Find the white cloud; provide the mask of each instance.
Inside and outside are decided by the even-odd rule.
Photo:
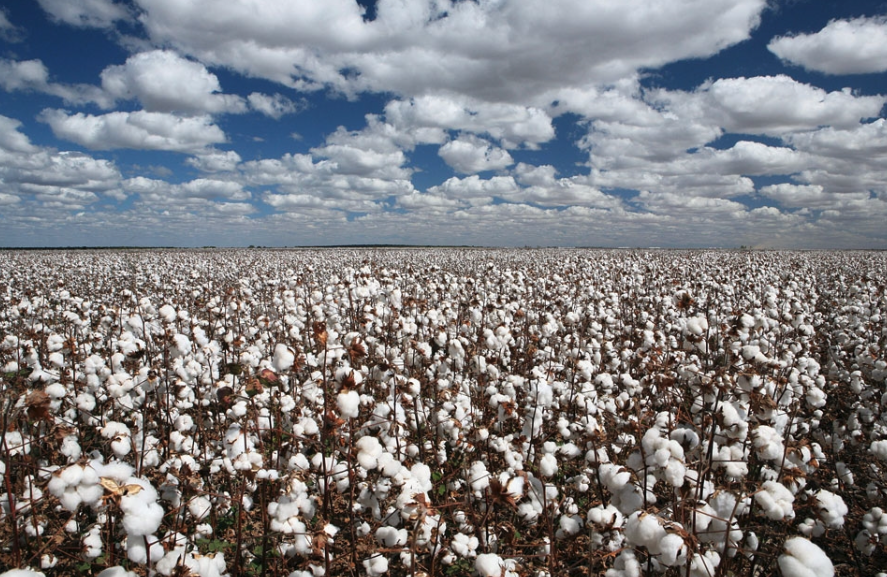
[[[40,5],[54,20],[78,27],[96,27],[101,28],[111,26],[115,21],[131,19],[127,9],[122,3],[117,3],[112,0],[38,0]]]
[[[46,93],[63,99],[66,103],[75,104],[95,103],[104,108],[110,107],[113,102],[99,87],[83,84],[67,84],[50,82],[48,70],[40,60],[17,61],[0,58],[0,86],[7,91],[34,91]]]
[[[4,116],[0,116],[0,187],[3,191],[5,204],[18,204],[20,200],[36,201],[43,207],[57,207],[78,208],[98,200],[97,194],[119,198],[121,176],[115,165],[107,160],[96,159],[78,152],[62,151],[36,146],[19,130],[21,122]]]
[[[270,0],[256,4],[202,0],[138,0],[142,23],[155,44],[168,45],[210,64],[228,66],[247,75],[265,78],[304,90],[327,86],[351,94],[366,90],[392,92],[405,96],[416,96],[446,90],[490,102],[526,102],[553,89],[619,80],[642,68],[656,67],[680,59],[708,56],[748,38],[757,25],[767,0],[626,0],[617,4],[607,0],[526,0],[519,2],[451,2],[447,0],[379,0],[376,20],[364,23],[359,5],[351,0]]]
[[[10,43],[20,42],[24,36],[24,31],[10,22],[6,13],[3,9],[0,9],[0,40]]]
[[[790,208],[833,209],[845,208],[851,204],[867,205],[871,195],[864,193],[840,193],[826,192],[821,185],[799,185],[788,183],[764,186],[760,192],[764,196],[778,201],[782,206]]]
[[[129,192],[139,194],[143,201],[151,203],[181,200],[190,201],[195,199],[208,200],[244,201],[250,199],[252,195],[238,183],[226,180],[208,179],[201,178],[179,184],[174,184],[161,180],[151,179],[144,177],[136,177],[126,180],[123,184],[125,189]]]
[[[20,153],[29,154],[35,152],[38,148],[31,144],[27,136],[18,131],[22,124],[19,120],[0,115],[0,150],[7,153]]]
[[[877,116],[887,100],[886,96],[856,96],[848,89],[830,92],[795,80],[785,75],[745,78],[727,78],[705,83],[693,92],[661,91],[654,96],[655,100],[682,118],[702,120],[733,133],[779,135],[798,131],[813,130],[821,126],[848,128],[855,126],[863,119]]]
[[[265,115],[275,119],[279,119],[285,115],[294,113],[300,110],[300,106],[291,100],[278,93],[271,96],[261,93],[253,92],[248,97],[248,101],[251,108]]]
[[[876,73],[887,71],[887,17],[880,17],[830,21],[825,28],[813,34],[800,34],[792,36],[777,37],[769,43],[768,49],[782,59],[807,69],[834,75]]]
[[[108,67],[101,74],[102,88],[115,99],[137,99],[147,112],[222,113],[241,113],[247,110],[246,101],[239,96],[222,94],[218,78],[201,63],[188,60],[169,50],[154,50],[133,55],[122,65]]]
[[[439,149],[439,155],[445,162],[457,172],[465,174],[472,174],[487,171],[501,170],[514,163],[513,159],[508,152],[500,148],[492,146],[490,142],[473,136],[467,135],[448,142]]]
[[[216,149],[208,149],[193,157],[188,158],[186,162],[190,165],[204,172],[208,172],[212,173],[219,172],[229,172],[235,170],[242,159],[236,151],[223,151]]]
[[[91,149],[100,150],[123,148],[188,152],[201,150],[211,145],[225,142],[225,136],[221,129],[212,123],[210,116],[180,117],[165,113],[140,111],[132,112],[114,112],[97,116],[80,113],[72,114],[62,110],[47,109],[42,112],[39,119],[49,124],[56,137],[71,141]]]
[[[523,145],[529,148],[537,148],[539,144],[550,141],[555,135],[551,117],[541,108],[505,103],[491,103],[460,96],[438,94],[421,96],[408,100],[393,100],[385,106],[385,120],[400,130],[422,135],[421,130],[431,131],[424,140],[433,143],[442,130],[456,130],[482,135],[486,134],[502,142],[504,148],[514,148]]]
[[[512,176],[497,176],[487,179],[483,179],[476,175],[472,175],[464,178],[452,177],[441,184],[428,188],[428,193],[452,199],[467,200],[473,205],[479,205],[491,203],[494,197],[505,199],[519,192],[520,188]]]

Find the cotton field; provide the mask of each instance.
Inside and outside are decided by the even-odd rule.
[[[303,577],[347,575],[526,577],[594,574],[608,577],[770,575],[805,577],[886,575],[887,538],[887,252],[833,252],[511,250],[326,250],[3,252],[0,256],[0,477],[0,575],[201,576],[245,575]]]

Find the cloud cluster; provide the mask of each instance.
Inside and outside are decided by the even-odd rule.
[[[136,0],[129,5],[111,0],[39,1],[44,11],[58,24],[142,35],[118,40],[133,52],[84,83],[58,82],[41,59],[0,59],[0,88],[11,93],[37,93],[60,99],[66,108],[50,103],[36,116],[57,138],[81,148],[67,151],[31,144],[21,119],[0,117],[0,202],[19,211],[19,233],[38,208],[67,206],[79,237],[92,239],[103,218],[139,227],[153,219],[184,227],[193,218],[231,219],[231,225],[261,237],[290,222],[348,223],[348,236],[388,242],[421,242],[428,237],[481,243],[526,244],[534,233],[542,244],[637,244],[641,238],[660,244],[804,246],[886,246],[887,180],[881,168],[887,156],[887,129],[882,115],[887,96],[824,88],[783,75],[716,77],[684,90],[656,85],[650,70],[687,58],[704,59],[755,34],[766,0],[561,1],[484,2],[378,0],[370,12],[352,0],[318,0],[215,3],[208,0]],[[884,72],[884,17],[831,21],[820,32],[772,38],[768,49],[783,61],[830,74]],[[320,97],[358,100],[366,93],[382,94],[380,109],[367,111],[363,126],[339,126],[287,150],[262,155],[243,144],[263,136],[232,116],[253,115],[281,127],[293,117],[303,121]],[[182,160],[150,175],[140,168],[119,167],[103,152],[121,149],[179,154]],[[16,25],[0,11],[0,32],[7,40],[18,34]],[[530,224],[537,232],[508,230],[509,222]],[[571,164],[556,157],[564,146],[575,156]],[[227,79],[231,74],[250,79],[246,89]],[[114,202],[130,196],[136,200],[124,210]],[[697,233],[691,240],[683,233],[688,221]],[[313,232],[297,242],[319,240]],[[190,230],[171,237],[192,238]],[[340,228],[328,240],[340,241]]]
[[[832,20],[824,29],[812,34],[800,34],[775,38],[768,44],[768,49],[780,58],[796,65],[815,71],[833,75],[876,73],[887,71],[887,16],[869,18],[860,18],[849,20]]]

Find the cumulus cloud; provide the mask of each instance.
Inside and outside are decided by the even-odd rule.
[[[208,149],[195,156],[189,158],[185,161],[190,165],[204,172],[216,173],[217,172],[229,172],[235,170],[242,159],[236,151],[223,151],[216,149]]]
[[[49,72],[41,60],[35,59],[24,61],[9,60],[0,58],[0,86],[8,92],[17,91],[33,91],[46,93],[61,98],[68,104],[76,104],[95,103],[104,108],[110,107],[114,101],[97,87],[85,84],[69,84],[50,82]]]
[[[285,115],[297,112],[305,104],[298,105],[291,100],[278,93],[273,95],[269,95],[253,92],[248,97],[249,104],[252,109],[272,118],[278,119]]]
[[[242,201],[250,199],[252,195],[241,184],[226,180],[209,179],[201,178],[178,184],[174,184],[161,180],[151,179],[144,177],[137,177],[126,180],[123,184],[126,190],[133,193],[138,193],[144,201],[157,202],[172,199],[192,199]]]
[[[848,128],[858,125],[861,119],[877,117],[887,100],[885,96],[856,96],[850,89],[828,92],[820,88],[797,81],[785,75],[727,78],[707,82],[692,92],[662,91],[654,96],[656,102],[667,107],[683,118],[700,119],[734,133],[780,135],[798,131],[813,130],[821,126]]]
[[[411,97],[446,90],[492,102],[522,102],[554,89],[622,79],[640,68],[656,67],[675,60],[708,56],[748,38],[758,24],[767,0],[665,0],[654,3],[638,0],[623,1],[616,10],[608,0],[528,0],[520,2],[451,2],[447,0],[424,0],[406,3],[393,0],[379,0],[374,21],[364,22],[361,7],[351,0],[308,0],[298,3],[276,0],[255,4],[232,2],[221,4],[207,0],[140,0],[142,24],[155,43],[170,45],[204,62],[231,67],[247,75],[266,78],[304,91],[325,86],[351,94],[366,90],[392,92]]]
[[[496,103],[485,102],[462,96],[437,94],[425,95],[407,100],[393,100],[385,106],[385,119],[398,129],[410,132],[425,130],[456,130],[482,135],[486,134],[500,141],[507,148],[515,148],[522,145],[532,149],[552,139],[555,135],[551,117],[543,110],[537,107],[500,102]]]
[[[831,20],[824,29],[816,33],[777,37],[768,44],[768,49],[783,60],[807,69],[834,75],[876,73],[887,71],[887,17],[881,16],[870,18],[860,18],[848,20]]]
[[[196,151],[226,141],[222,130],[214,124],[209,116],[181,117],[166,113],[138,111],[132,112],[114,112],[102,115],[92,115],[80,113],[72,114],[62,110],[45,109],[38,118],[49,125],[56,136],[95,150],[108,150],[118,148],[188,152]]]
[[[92,27],[101,28],[108,27],[117,21],[130,19],[129,12],[125,6],[112,0],[38,0],[40,5],[52,19],[67,24],[80,27]]]
[[[137,54],[128,58],[125,64],[106,68],[101,75],[103,89],[113,98],[125,100],[137,99],[146,111],[152,112],[217,113],[242,113],[247,109],[245,100],[239,96],[223,94],[217,77],[202,64],[183,58],[171,50],[154,50]]]
[[[44,207],[65,205],[70,208],[82,207],[97,200],[97,194],[119,198],[122,194],[119,188],[122,177],[112,161],[93,158],[83,153],[68,151],[59,151],[49,148],[36,146],[18,129],[22,126],[19,121],[0,115],[0,184],[4,191],[3,204],[17,204],[23,199],[40,202]]]
[[[492,146],[490,142],[473,136],[462,136],[443,145],[439,150],[439,154],[444,161],[457,172],[465,174],[472,174],[485,171],[501,170],[513,164],[513,159],[508,152],[500,148]]]

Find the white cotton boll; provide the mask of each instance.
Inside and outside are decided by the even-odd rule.
[[[760,457],[765,460],[781,460],[784,453],[784,447],[781,435],[772,427],[765,425],[759,425],[753,432],[754,441],[753,443]]]
[[[834,577],[833,565],[830,559],[819,547],[803,537],[791,537],[784,543],[785,553],[778,558],[778,564],[782,573],[783,577]]]
[[[877,458],[883,461],[887,461],[887,439],[883,440],[873,441],[869,447],[869,451],[873,453]]]
[[[81,458],[82,450],[76,437],[72,435],[68,435],[62,440],[62,444],[60,448],[60,453],[66,456],[69,463],[75,462]]]
[[[489,485],[489,473],[484,463],[480,461],[476,461],[471,464],[468,473],[468,480],[472,491],[478,492],[486,489]]]
[[[640,564],[636,558],[634,552],[629,549],[624,549],[617,557],[612,568],[606,571],[605,577],[641,577],[642,573]]]
[[[491,553],[478,554],[475,563],[475,569],[480,577],[501,577],[504,571],[505,564],[499,555]]]
[[[702,555],[698,554],[694,554],[691,560],[690,567],[689,577],[711,577],[716,574],[717,568],[720,564],[721,559],[719,554],[715,551],[709,550]]]
[[[275,347],[272,360],[272,365],[277,372],[285,371],[289,369],[293,366],[295,359],[295,355],[294,351],[282,343],[278,343]]]
[[[150,551],[150,558],[152,563],[161,559],[165,553],[163,546],[154,535],[140,535],[130,534],[126,540],[127,557],[132,561],[136,563],[146,563],[148,560],[148,554]],[[146,539],[148,546],[146,548]]]
[[[675,533],[670,533],[661,540],[659,545],[660,551],[659,561],[664,565],[669,567],[674,566],[682,566],[686,563],[687,555],[687,549],[685,545],[683,537]]]
[[[655,515],[648,514],[644,512],[638,512],[631,515],[625,522],[624,533],[625,536],[633,545],[646,547],[650,553],[656,555],[660,553],[660,544],[662,540],[666,535],[666,532],[659,520]]]
[[[188,509],[192,516],[196,521],[200,521],[206,518],[210,513],[212,506],[211,500],[204,496],[197,496],[190,500],[188,504]]]
[[[384,450],[378,438],[371,436],[364,436],[357,440],[355,444],[358,450],[357,460],[361,467],[369,471],[375,469],[378,464],[378,459],[384,451]]]
[[[125,484],[142,486],[142,490],[134,493],[124,495],[120,501],[120,508],[124,512],[123,527],[129,536],[152,534],[160,526],[164,513],[163,508],[156,502],[158,497],[156,490],[149,482],[132,476]]]
[[[825,525],[831,528],[835,528],[843,526],[844,522],[844,516],[850,511],[841,497],[827,490],[821,490],[814,495],[816,500],[818,513],[820,518]]]
[[[539,469],[542,476],[550,478],[556,474],[558,470],[558,463],[557,459],[553,454],[547,453],[540,458],[539,463]]]
[[[27,569],[13,569],[0,574],[0,577],[45,577],[44,573]]]
[[[378,542],[385,547],[390,548],[403,546],[407,543],[408,537],[408,533],[406,529],[398,529],[394,527],[386,526],[378,528],[375,534],[375,537]]]
[[[337,397],[337,406],[338,406],[341,418],[346,419],[355,418],[359,415],[360,397],[356,391],[349,391],[347,392],[339,393]]]
[[[559,526],[558,537],[571,536],[580,532],[583,525],[582,518],[577,515],[562,515],[559,519]]]
[[[775,481],[767,481],[763,483],[761,490],[754,494],[755,501],[763,510],[765,515],[770,519],[774,520],[789,519],[794,518],[795,514],[793,509],[794,495],[783,485]]]
[[[388,571],[388,562],[387,558],[379,554],[376,554],[371,557],[362,561],[362,563],[369,577],[377,577],[382,575]]]

